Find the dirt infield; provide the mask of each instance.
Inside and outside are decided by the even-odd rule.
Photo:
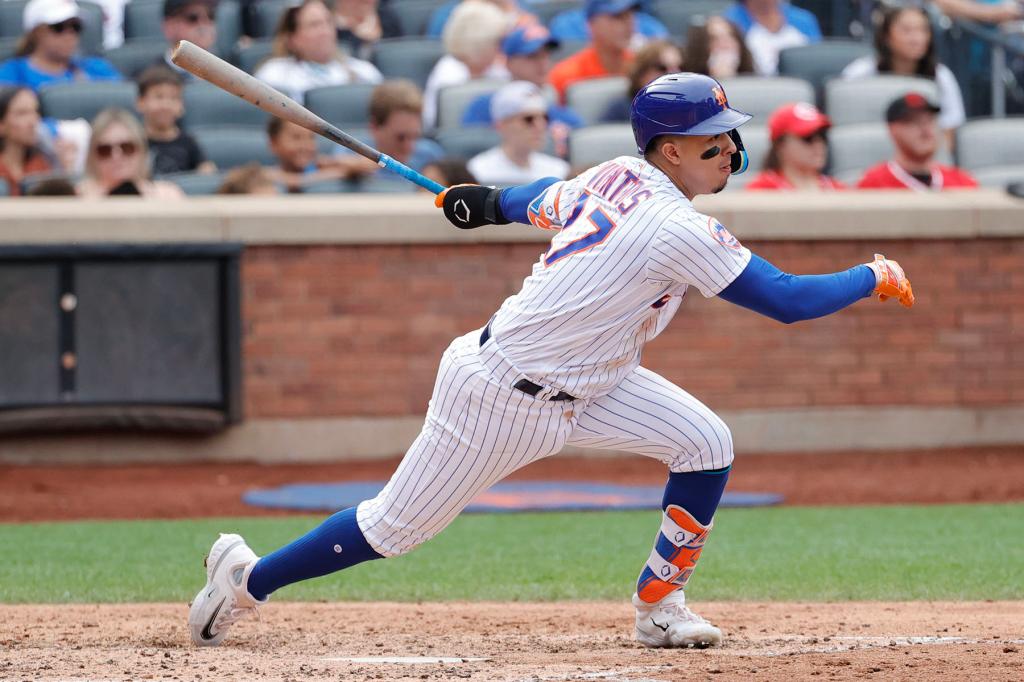
[[[284,513],[250,507],[241,503],[241,495],[250,488],[302,482],[387,479],[397,466],[398,460],[326,464],[265,466],[252,464],[0,467],[0,521],[69,520],[87,518],[181,518],[229,515],[264,515]],[[1020,448],[984,448],[934,451],[819,454],[738,455],[728,487],[732,491],[763,491],[783,493],[787,504],[802,505],[987,502],[1024,501],[1024,451]],[[657,484],[665,481],[665,467],[653,460],[632,455],[598,460],[556,456],[535,463],[512,475],[509,480],[536,480],[559,479],[609,481],[627,484]]]
[[[225,647],[198,651],[187,642],[185,605],[0,606],[0,679],[66,680],[71,679],[284,680],[459,679],[496,681],[585,680],[617,681],[867,679],[906,680],[1020,680],[1024,653],[1024,603],[858,603],[830,604],[707,603],[700,610],[723,627],[727,638],[724,648],[709,650],[645,650],[630,640],[632,610],[628,603],[574,603],[552,604],[272,604],[264,609],[262,623],[251,619],[237,625]],[[376,663],[342,660],[373,657],[442,657],[487,659],[467,662]]]

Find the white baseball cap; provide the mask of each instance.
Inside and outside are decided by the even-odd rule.
[[[69,19],[81,16],[80,9],[74,0],[30,0],[23,11],[23,25],[26,33],[41,25],[51,25],[58,24]]]
[[[541,90],[536,84],[526,81],[516,81],[506,85],[496,92],[491,101],[490,110],[493,121],[498,122],[518,115],[530,113],[545,113],[548,109],[548,104]]]

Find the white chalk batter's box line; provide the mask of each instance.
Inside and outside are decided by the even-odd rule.
[[[721,649],[722,653],[747,656],[766,657],[782,656],[796,654],[825,653],[838,653],[855,650],[878,648],[917,646],[944,646],[960,644],[991,645],[1024,644],[1023,639],[984,639],[950,636],[838,636],[828,636],[829,642],[821,646],[803,647],[795,650],[767,651],[756,649]],[[822,641],[825,637],[791,636],[768,636],[757,638],[748,638],[769,643],[786,643],[813,644]]]

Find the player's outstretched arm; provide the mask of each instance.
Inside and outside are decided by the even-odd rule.
[[[721,298],[787,324],[824,316],[842,309],[865,297],[875,294],[883,301],[890,297],[897,298],[905,307],[911,307],[914,301],[913,290],[901,267],[895,262],[876,254],[874,261],[842,272],[823,275],[794,275],[785,273],[755,254],[751,254],[751,261],[735,280],[718,294]]]
[[[462,229],[471,229],[490,224],[507,224],[511,222],[530,224],[528,216],[528,208],[531,202],[553,184],[560,181],[556,178],[546,177],[529,184],[502,189],[471,184],[455,185],[446,189],[435,198],[435,205],[443,210],[445,217],[454,225]]]

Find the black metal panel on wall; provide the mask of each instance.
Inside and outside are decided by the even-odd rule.
[[[0,431],[125,427],[198,430],[218,429],[241,418],[239,258],[243,247],[236,244],[77,245],[0,247]]]

